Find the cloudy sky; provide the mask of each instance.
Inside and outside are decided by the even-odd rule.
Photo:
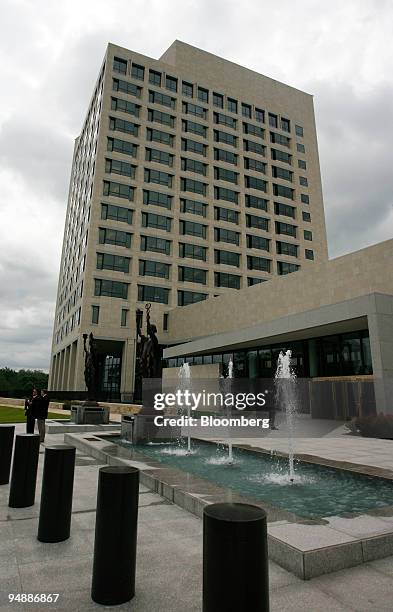
[[[330,252],[332,257],[393,237],[392,169],[393,101],[393,2],[386,0],[239,0],[66,0],[57,3],[44,0],[3,0],[0,30],[0,75],[2,86],[0,105],[0,174],[1,178],[0,267],[0,366],[48,368],[54,307],[73,141],[79,131],[108,40],[156,58],[177,38],[314,94]]]

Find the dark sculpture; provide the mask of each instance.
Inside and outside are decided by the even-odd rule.
[[[142,384],[143,378],[160,378],[162,371],[162,351],[156,335],[157,329],[155,325],[150,322],[150,314],[151,304],[147,303],[145,307],[146,311],[146,335],[142,332],[143,311],[139,309],[136,310],[136,329],[137,333],[136,356],[134,399],[140,400],[142,397]]]
[[[84,345],[85,363],[84,375],[85,381],[88,392],[88,400],[95,402],[97,401],[97,394],[98,362],[97,349],[93,334],[91,331],[90,334],[83,334]],[[88,337],[89,339],[89,346],[87,350],[86,343]]]

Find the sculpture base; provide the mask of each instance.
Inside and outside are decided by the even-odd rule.
[[[97,403],[90,403],[86,402],[81,405],[71,405],[71,422],[77,424],[87,424],[94,425],[109,424],[109,409],[104,407],[100,407]]]

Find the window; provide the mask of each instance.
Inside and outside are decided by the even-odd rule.
[[[131,76],[136,79],[144,81],[145,68],[143,66],[136,64],[132,64],[131,72]]]
[[[171,246],[171,242],[172,241],[152,236],[141,236],[141,251],[148,251],[160,253],[170,255]]]
[[[266,151],[266,147],[260,143],[254,142],[255,141],[250,141],[245,139],[243,142],[244,150],[249,152],[253,152],[260,155],[265,156]]]
[[[157,86],[161,86],[161,73],[157,71],[150,69],[149,72],[149,82],[154,85]]]
[[[247,235],[246,239],[247,241],[247,248],[252,248],[260,250],[269,251],[270,249],[270,240],[266,238],[260,236],[252,235]]]
[[[94,324],[98,324],[99,322],[99,306],[95,305],[92,305],[91,310],[91,323]]]
[[[243,133],[257,137],[264,139],[264,128],[249,123],[243,122]]]
[[[280,161],[285,163],[292,164],[292,155],[286,152],[272,148],[271,151],[271,156],[273,160]]]
[[[225,287],[229,288],[240,289],[240,281],[241,277],[237,275],[221,272],[214,272],[214,283],[215,287]]]
[[[278,128],[278,116],[272,113],[270,113],[268,114],[269,122],[269,126],[274,128]]]
[[[109,181],[103,181],[103,194],[106,196],[111,196],[128,199],[132,202],[134,193],[134,188],[130,186],[123,184],[115,182]]]
[[[161,143],[169,146],[173,148],[174,139],[173,135],[163,131],[151,128],[147,128],[146,132],[146,136],[148,141]]]
[[[222,228],[214,228],[214,238],[216,242],[225,242],[239,246],[240,240],[240,233],[235,231]]]
[[[311,222],[311,214],[309,212],[303,211],[302,212],[302,217],[303,221],[310,222]]]
[[[170,76],[166,75],[165,85],[167,89],[172,91],[177,92],[177,78]]]
[[[302,126],[296,125],[295,126],[295,130],[296,136],[301,137],[305,136],[304,135],[304,131]]]
[[[170,188],[172,187],[173,175],[158,170],[150,169],[145,168],[144,173],[144,180],[147,184],[148,182],[154,183],[166,186]]]
[[[207,211],[207,204],[203,202],[186,199],[180,199],[180,206],[181,212],[193,214],[201,216],[206,217]]]
[[[113,71],[118,73],[125,74],[127,73],[127,61],[123,59],[116,57],[114,57],[113,64]]]
[[[96,265],[97,269],[103,270],[103,269],[121,272],[128,274],[129,270],[130,258],[106,253],[97,253],[97,263]]]
[[[279,261],[278,263],[277,261],[277,271],[279,275],[285,275],[296,271],[301,267],[297,264],[287,262],[283,262]]]
[[[182,131],[192,133],[203,137],[206,138],[207,132],[207,127],[206,127],[201,124],[192,121],[186,120],[182,120]]]
[[[169,317],[169,313],[164,313],[163,316],[163,331],[168,331],[168,325]]]
[[[209,94],[208,90],[201,87],[198,87],[198,92],[197,96],[200,101],[205,102],[207,103],[209,99]]]
[[[135,179],[135,167],[130,164],[126,162],[119,161],[114,159],[106,158],[105,163],[105,173],[113,173],[121,175],[130,177],[131,179]]]
[[[275,167],[277,166],[272,166],[272,176],[276,178],[278,178],[292,182],[293,178],[293,172],[289,171],[287,168]]]
[[[246,194],[245,199],[246,207],[259,209],[262,210],[267,211],[268,209],[268,200],[265,199],[260,197],[248,194]]]
[[[199,260],[206,261],[207,255],[207,247],[192,244],[188,243],[179,243],[179,258],[190,258]]]
[[[184,306],[205,300],[208,296],[208,294],[204,293],[178,290],[178,306]]]
[[[172,200],[172,196],[158,192],[147,190],[143,190],[143,198],[144,204],[160,206],[168,209],[169,211],[171,208]]]
[[[199,105],[187,102],[183,102],[182,107],[183,113],[186,114],[190,114],[198,117],[202,119],[206,119],[207,113],[207,109]]]
[[[296,144],[297,151],[301,153],[305,153],[305,146],[303,144],[299,143]]]
[[[142,88],[132,83],[119,79],[113,79],[113,91],[117,91],[140,98],[142,92]]]
[[[276,196],[284,197],[293,200],[294,198],[294,190],[291,188],[284,186],[276,184],[273,184],[273,194]]]
[[[314,251],[309,249],[305,249],[305,258],[309,260],[314,260]]]
[[[149,91],[149,102],[159,104],[170,108],[175,109],[176,105],[176,99],[171,97],[171,96],[155,91]]]
[[[237,122],[235,118],[229,116],[222,113],[214,112],[213,115],[213,119],[215,124],[221,124],[233,129],[236,129]]]
[[[161,287],[155,286],[138,285],[138,301],[144,301],[151,302],[168,304],[169,289]]]
[[[250,270],[258,270],[268,272],[270,273],[271,269],[271,260],[269,259],[264,258],[255,256],[247,256],[247,268]]]
[[[299,159],[298,162],[298,167],[302,169],[306,170],[306,161],[302,160]]]
[[[294,244],[278,241],[276,243],[276,250],[278,254],[282,255],[286,255],[296,257],[298,257],[298,246]]]
[[[128,312],[129,312],[128,309],[122,309],[121,312],[121,325],[122,327],[126,327],[127,326]]]
[[[232,146],[237,147],[237,137],[231,134],[224,132],[220,130],[213,130],[214,140],[216,142],[221,142]]]
[[[247,277],[247,280],[248,286],[252,286],[266,281],[267,279],[251,277]]]
[[[125,141],[115,138],[111,138],[107,137],[107,151],[114,151],[125,154],[135,157],[137,156],[137,146],[133,143]]]
[[[148,109],[148,121],[152,122],[156,122],[167,126],[173,128],[175,124],[175,117],[161,111],[156,110]]]
[[[260,179],[250,176],[245,176],[245,184],[246,188],[250,188],[265,192],[267,191],[267,182],[264,180]]]
[[[290,147],[290,145],[291,139],[288,137],[277,133],[271,132],[270,133],[270,139],[272,143],[279,144],[283,146]]]
[[[183,81],[182,82],[182,95],[184,96],[193,97],[193,85],[187,82]]]
[[[238,104],[237,100],[231,98],[227,98],[227,108],[229,112],[236,113],[238,112]]]
[[[269,229],[269,219],[262,217],[256,215],[246,214],[246,226],[249,227],[256,228],[261,230],[268,231]]]
[[[130,134],[134,136],[138,136],[139,127],[137,124],[117,118],[113,118],[111,117],[109,121],[109,129],[113,131],[119,131],[124,132]]]
[[[125,299],[127,299],[128,293],[128,288],[129,284],[127,283],[116,281],[100,279],[95,279],[95,287],[94,296],[104,296]]]
[[[288,132],[290,132],[290,120],[285,118],[281,118],[281,130]]]
[[[99,244],[109,244],[122,247],[129,248],[131,247],[131,233],[126,232],[119,230],[112,229],[106,228],[99,228]]]
[[[312,239],[312,232],[308,230],[304,230],[304,239],[308,241],[312,241],[313,237]]]
[[[306,177],[300,176],[299,179],[300,185],[304,186],[308,186],[308,179]]]
[[[214,210],[214,214],[215,220],[229,222],[237,224],[239,223],[239,214],[238,212],[233,210],[234,209],[230,209],[219,207],[215,207]]]
[[[261,109],[256,108],[255,111],[255,117],[256,121],[263,123],[265,122],[265,111]]]
[[[275,214],[278,215],[289,216],[287,217],[295,218],[295,211],[296,211],[295,207],[290,206],[282,203],[277,203],[277,201],[274,205],[275,209]]]
[[[144,276],[149,276],[162,278],[169,279],[170,264],[160,262],[156,261],[146,260],[139,260],[139,275]]]
[[[139,117],[140,110],[140,106],[132,102],[117,98],[113,97],[111,99],[111,109],[115,111],[121,111],[130,114],[134,116]]]
[[[182,171],[187,171],[196,173],[201,174],[205,176],[206,174],[207,168],[207,164],[205,164],[197,160],[196,160],[189,158],[181,158],[181,167]]]
[[[251,118],[251,106],[248,104],[242,103],[241,107],[242,109],[242,116],[249,118]]]
[[[168,217],[154,213],[148,213],[142,212],[142,227],[148,227],[166,231],[169,232],[171,231],[171,226],[172,218]]]
[[[244,160],[244,167],[247,169],[255,171],[255,172],[266,173],[266,164],[262,161],[251,158],[245,157]]]
[[[201,269],[183,266],[179,266],[178,271],[178,280],[184,282],[190,282],[202,284],[206,284],[207,271]]]
[[[173,165],[174,155],[171,154],[165,151],[158,150],[156,149],[146,148],[145,153],[145,157],[146,161],[154,162],[170,166],[171,168]]]
[[[182,177],[180,183],[181,181],[181,191],[187,191],[200,194],[206,197],[207,188],[207,184],[195,180]]]
[[[301,194],[301,202],[305,204],[309,204],[310,202],[309,196],[306,194]]]
[[[220,180],[230,182],[236,184],[238,183],[238,173],[231,170],[228,170],[224,168],[218,167],[214,167],[214,176],[215,180]]]
[[[223,95],[213,92],[213,105],[217,107],[222,108],[224,107],[224,103],[223,102],[224,98]]]
[[[231,151],[227,151],[222,149],[214,148],[214,159],[235,165],[237,165],[237,161],[238,157],[237,154],[236,154]]]
[[[206,158],[207,152],[207,145],[190,139],[182,138],[181,141],[181,145],[182,151],[187,151],[201,155],[205,156]]]
[[[132,210],[124,207],[103,203],[101,205],[101,219],[106,220],[113,220],[126,223],[128,224],[132,224],[133,212]]]
[[[285,223],[281,222],[275,222],[276,229],[276,233],[291,236],[295,238],[296,238],[297,232],[297,227],[290,224]]]
[[[216,264],[223,264],[236,267],[240,267],[240,254],[232,251],[218,250],[214,250],[214,260]]]
[[[214,198],[217,200],[223,200],[233,202],[237,204],[238,204],[238,201],[239,193],[235,191],[228,189],[220,187],[214,187]]]
[[[180,234],[185,235],[189,235],[205,239],[207,231],[207,226],[202,224],[190,221],[180,220],[179,225]]]

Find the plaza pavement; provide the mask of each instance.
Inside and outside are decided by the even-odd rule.
[[[90,600],[90,592],[94,538],[96,492],[99,463],[90,457],[77,452],[71,538],[66,542],[54,544],[42,544],[36,539],[43,458],[43,450],[40,455],[36,502],[32,508],[12,509],[7,506],[9,485],[0,486],[0,610],[64,610],[72,612],[103,609]],[[138,533],[136,596],[131,602],[112,608],[139,612],[196,612],[201,610],[202,567],[202,521],[141,486]],[[393,610],[393,556],[304,582],[274,563],[270,563],[271,612],[384,612]],[[8,604],[8,593],[60,593],[57,604]],[[45,444],[63,443],[63,435],[49,435]],[[370,447],[359,445],[359,453]],[[22,432],[25,426],[17,425],[16,430]]]

